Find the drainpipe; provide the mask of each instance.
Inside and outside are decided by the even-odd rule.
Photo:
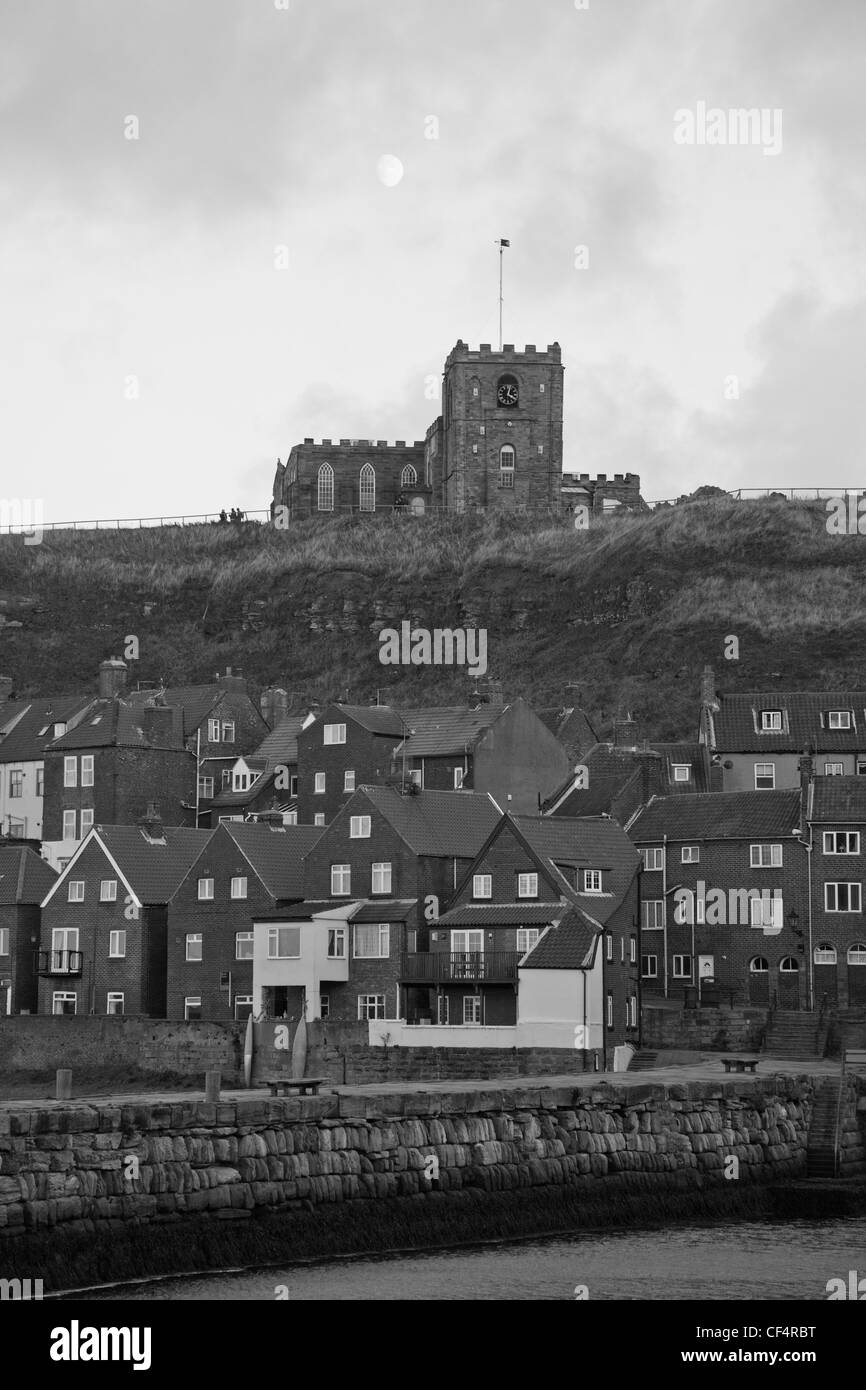
[[[195,776],[196,786],[195,815],[195,828],[199,829],[199,807],[200,785],[200,740],[201,728],[199,724],[197,731],[196,760],[196,772]]]
[[[668,972],[668,939],[667,916],[667,837],[666,833],[663,837],[663,955],[663,964],[664,998],[669,997]]]

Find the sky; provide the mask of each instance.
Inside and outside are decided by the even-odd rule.
[[[646,499],[670,498],[697,488],[858,486],[866,439],[860,375],[866,356],[866,287],[861,243],[866,211],[866,4],[857,0],[341,0],[2,0],[0,29],[0,498],[41,498],[46,521],[266,509],[276,461],[306,436],[420,440],[438,412],[442,363],[456,341],[498,343],[498,238],[505,238],[504,341],[563,346],[566,472],[639,472]],[[697,142],[702,109],[766,111],[766,134],[747,142]]]

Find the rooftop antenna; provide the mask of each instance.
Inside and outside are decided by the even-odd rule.
[[[496,244],[499,246],[500,263],[499,268],[499,351],[502,352],[503,348],[503,254],[504,248],[510,247],[510,241],[505,239],[499,239]]]

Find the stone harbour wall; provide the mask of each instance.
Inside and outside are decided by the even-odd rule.
[[[156,1101],[144,1103],[8,1103],[0,1108],[0,1243],[50,1228],[72,1232],[116,1231],[132,1224],[176,1222],[204,1212],[221,1221],[242,1221],[266,1208],[287,1210],[475,1190],[480,1194],[529,1187],[576,1187],[597,1195],[614,1178],[638,1191],[724,1184],[726,1159],[738,1159],[740,1183],[761,1183],[805,1175],[806,1142],[815,1086],[809,1077],[780,1076],[682,1084],[531,1086],[463,1092],[336,1094],[302,1098]]]

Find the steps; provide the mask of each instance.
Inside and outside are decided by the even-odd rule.
[[[840,1083],[840,1078],[830,1078],[823,1082],[816,1096],[810,1120],[807,1142],[807,1174],[808,1178],[836,1177],[834,1150]]]
[[[784,1059],[814,1059],[818,1057],[818,1017],[816,1013],[796,1010],[776,1010],[768,1027],[763,1049],[766,1054]]]
[[[652,1070],[656,1067],[658,1054],[656,1051],[652,1051],[641,1049],[632,1056],[628,1067],[628,1071],[632,1072]]]

